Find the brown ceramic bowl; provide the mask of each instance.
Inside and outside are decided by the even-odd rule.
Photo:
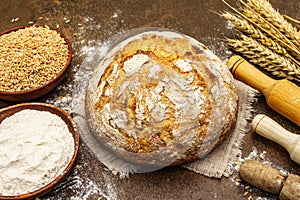
[[[50,183],[39,189],[33,192],[19,195],[15,196],[1,196],[0,194],[0,200],[5,199],[9,200],[14,199],[14,200],[19,199],[34,199],[40,196],[45,194],[55,187],[60,182],[67,176],[72,169],[78,155],[80,143],[80,138],[77,127],[71,116],[68,113],[61,109],[55,106],[49,104],[41,103],[23,103],[19,104],[4,108],[0,110],[0,123],[6,118],[14,114],[15,113],[25,109],[30,109],[42,111],[47,111],[57,115],[61,117],[63,120],[68,126],[70,133],[72,133],[72,136],[74,140],[74,146],[75,148],[73,156],[70,161],[66,169],[57,177]]]
[[[18,102],[32,100],[42,96],[54,89],[56,86],[60,84],[66,75],[68,67],[70,64],[72,57],[72,49],[71,44],[67,37],[60,31],[56,29],[52,28],[49,29],[52,30],[57,31],[60,35],[66,42],[68,46],[69,54],[67,61],[64,66],[64,67],[57,76],[50,81],[41,86],[37,87],[33,89],[15,92],[1,91],[0,89],[0,99],[11,101],[20,101]],[[1,33],[0,32],[0,36],[15,31],[28,27],[30,26],[22,26],[20,27],[16,27],[5,31]]]

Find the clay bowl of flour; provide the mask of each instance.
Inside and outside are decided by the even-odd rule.
[[[79,149],[80,139],[76,125],[71,116],[63,110],[53,105],[41,103],[23,103],[4,108],[0,112],[0,199],[34,199],[48,192],[60,183],[68,174],[71,171],[77,157]]]
[[[45,26],[23,26],[13,28],[0,33],[0,75],[1,79],[0,86],[0,99],[14,101],[22,102],[38,98],[53,90],[64,78],[72,58],[72,51],[71,44],[66,36],[59,30]]]

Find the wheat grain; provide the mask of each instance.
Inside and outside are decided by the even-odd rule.
[[[34,89],[43,85],[54,79],[62,70],[67,62],[69,54],[68,46],[66,42],[57,31],[51,30],[48,26],[42,27],[31,26],[23,29],[20,29],[0,36],[0,90],[7,92],[15,92]]]
[[[272,74],[280,78],[287,78],[290,80],[294,80],[300,82],[300,72],[295,65],[288,60],[286,58],[275,53],[252,38],[241,34],[241,39],[227,39],[228,44],[232,47],[238,52],[242,54],[252,63],[257,65],[265,70],[269,71]]]
[[[247,4],[259,14],[262,16],[282,33],[290,39],[294,44],[299,45],[300,34],[295,27],[284,18],[278,11],[273,8],[269,1],[265,0],[247,0]]]

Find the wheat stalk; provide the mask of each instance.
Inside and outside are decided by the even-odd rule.
[[[267,47],[276,53],[286,57],[292,62],[293,62],[300,67],[300,63],[289,54],[285,48],[280,45],[271,38],[267,37],[263,32],[258,29],[246,20],[240,18],[228,12],[225,12],[222,16],[228,20],[230,20],[240,31],[249,36],[255,39],[265,46]],[[300,61],[300,55],[297,55],[297,57]]]
[[[244,6],[239,8],[239,10],[234,8],[223,0],[225,4],[235,11],[236,15],[230,15],[226,12],[224,18],[232,21],[235,25],[244,35],[241,36],[240,40],[232,39],[227,39],[228,44],[235,49],[235,51],[239,52],[251,62],[270,72],[272,74],[280,78],[286,78],[300,82],[300,70],[299,64],[300,50],[296,44],[290,38],[291,37],[286,36],[285,32],[280,32],[284,29],[278,29],[276,24],[274,25],[261,14],[262,7],[258,12],[258,8],[255,9],[251,2],[257,3],[257,0],[248,0],[248,5],[242,0],[238,1]],[[268,11],[273,12],[275,11],[279,14],[275,9],[268,8]],[[290,27],[286,29],[290,31]],[[268,17],[271,17],[270,12]],[[291,55],[295,56],[294,59]],[[255,4],[256,6],[261,4]],[[270,4],[266,6],[271,6]]]
[[[289,21],[293,23],[297,24],[296,30],[297,29],[299,33],[300,34],[299,30],[300,32],[299,28],[300,24],[300,21],[297,20],[289,16],[285,15],[283,15],[284,18]]]
[[[225,4],[240,16],[246,20],[254,26],[264,32],[267,36],[272,38],[282,46],[288,50],[291,54],[292,55],[296,57],[299,57],[300,53],[300,49],[275,27],[270,23],[263,17],[261,16],[247,4],[244,1],[240,0],[238,1],[245,6],[244,8],[240,7],[241,12],[233,7],[224,0],[222,0]]]
[[[296,56],[300,55],[300,51],[298,47],[282,33],[271,24],[267,21],[263,17],[259,15],[254,11],[248,8],[244,8],[243,11],[243,16],[249,21],[254,24],[264,32],[267,34],[281,45],[291,52],[292,55]]]
[[[288,54],[285,48],[284,48],[277,43],[272,39],[268,37],[264,34],[258,29],[256,28],[246,20],[240,18],[228,12],[225,12],[222,16],[231,21],[239,30],[245,34],[254,38],[275,52],[283,55]]]
[[[281,32],[289,38],[294,44],[299,45],[300,34],[294,26],[285,19],[283,15],[281,15],[278,11],[273,8],[269,1],[265,0],[247,0],[247,4],[259,14],[262,16],[269,22],[273,25]]]
[[[288,60],[286,58],[275,53],[268,48],[262,45],[254,39],[245,35],[241,35],[241,39],[227,39],[228,44],[232,47],[238,52],[242,54],[251,62],[270,72],[272,74],[280,78],[286,78],[290,80],[294,80],[300,82],[300,72],[295,65]]]

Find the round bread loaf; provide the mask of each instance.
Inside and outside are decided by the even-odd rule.
[[[230,133],[236,121],[237,105],[238,98],[232,77],[227,66],[216,56],[202,44],[191,37],[171,31],[147,31],[128,38],[117,45],[112,49],[95,69],[90,80],[86,96],[86,113],[91,130],[97,140],[114,154],[125,160],[138,164],[152,166],[164,166],[181,164],[193,161],[206,155],[223,141]]]

